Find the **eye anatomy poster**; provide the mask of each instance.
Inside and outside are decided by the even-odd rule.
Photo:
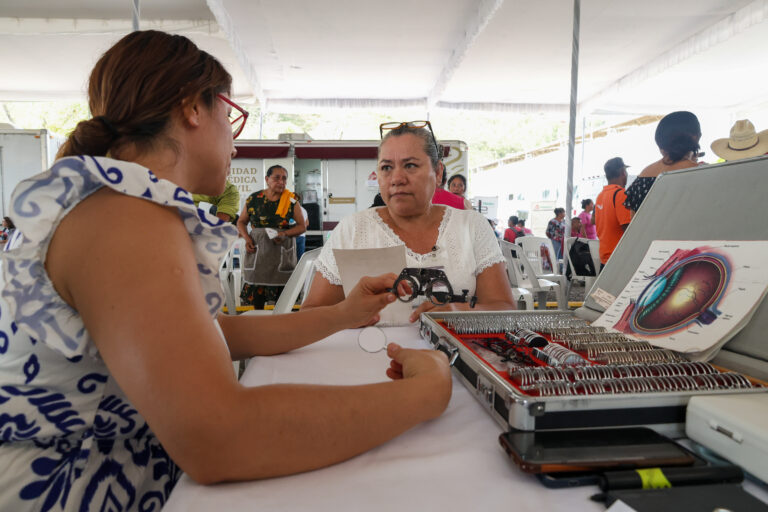
[[[768,241],[719,242],[707,241],[654,241],[631,280],[613,303],[593,325],[599,326],[645,340],[656,346],[686,353],[693,360],[707,360],[714,356],[718,349],[743,327],[749,320],[768,289]]]

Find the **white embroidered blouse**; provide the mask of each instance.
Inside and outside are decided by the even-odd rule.
[[[424,268],[442,266],[456,294],[465,289],[469,290],[469,296],[474,295],[476,288],[476,277],[489,267],[497,263],[504,262],[497,240],[487,220],[479,213],[473,210],[459,210],[443,206],[445,212],[439,227],[436,249],[426,254],[419,254],[406,247],[406,263],[408,267]],[[374,207],[343,219],[333,231],[316,262],[316,268],[332,285],[341,285],[342,281],[332,249],[365,249],[391,247],[405,244],[383,220]],[[400,324],[407,323],[407,318],[403,318],[402,314],[395,320],[384,324]]]

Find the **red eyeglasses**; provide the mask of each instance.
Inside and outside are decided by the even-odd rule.
[[[233,139],[235,139],[240,135],[243,130],[249,115],[248,111],[247,111],[222,94],[217,94],[217,97],[232,107],[232,109],[229,114],[229,120],[232,127],[233,135]]]

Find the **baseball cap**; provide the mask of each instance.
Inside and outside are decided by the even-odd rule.
[[[621,157],[615,157],[608,160],[604,165],[604,170],[606,174],[614,174],[622,168],[625,167],[631,167],[628,165],[626,165]]]

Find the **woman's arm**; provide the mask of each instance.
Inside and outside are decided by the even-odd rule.
[[[422,421],[438,416],[446,407],[450,394],[451,378],[445,357],[436,352],[388,348],[394,360],[387,374],[396,381],[362,386],[327,386],[281,385],[244,388],[233,377],[228,349],[216,330],[203,297],[191,241],[175,210],[103,189],[81,202],[60,224],[49,249],[46,267],[57,291],[79,313],[109,371],[177,464],[197,482],[207,483],[269,477],[314,469],[342,461],[382,443]],[[137,224],[145,227],[141,239],[129,236]],[[293,324],[286,324],[282,337],[290,337]],[[111,212],[107,223],[103,212]]]
[[[247,210],[248,206],[248,200],[246,202],[239,216],[238,215],[237,226],[238,232],[240,237],[244,238],[246,243],[246,251],[251,253],[255,251],[255,245],[253,241],[248,233],[247,227],[250,217]]]
[[[237,316],[220,315],[218,319],[226,338],[233,360],[260,355],[271,355],[287,352],[314,342],[340,330],[373,324],[379,321],[379,310],[396,299],[390,291],[397,277],[394,273],[375,277],[363,277],[345,300],[342,292],[341,300],[329,304],[307,309],[303,303],[301,311],[281,315],[259,316],[241,315]],[[290,329],[291,336],[286,337],[285,333]],[[320,280],[328,282],[318,277],[313,283]]]
[[[321,272],[316,272],[309,291],[301,306],[301,310],[305,311],[322,306],[327,306],[336,304],[344,300],[344,294],[342,286],[332,284],[323,276]]]
[[[516,306],[506,272],[506,263],[500,262],[485,269],[476,277],[476,292],[477,302],[473,310],[515,310]],[[469,303],[452,303],[442,306],[435,306],[431,303],[426,301],[413,311],[409,319],[410,323],[418,320],[421,313],[428,311],[471,311]]]
[[[297,223],[292,227],[279,233],[278,238],[293,237],[300,235],[306,231],[306,225],[305,225],[303,213],[299,204],[298,201],[293,205],[294,219]]]
[[[305,218],[301,207],[298,201],[294,204],[294,220],[296,221],[296,225],[291,230],[291,236],[297,236],[307,231],[307,223]]]

